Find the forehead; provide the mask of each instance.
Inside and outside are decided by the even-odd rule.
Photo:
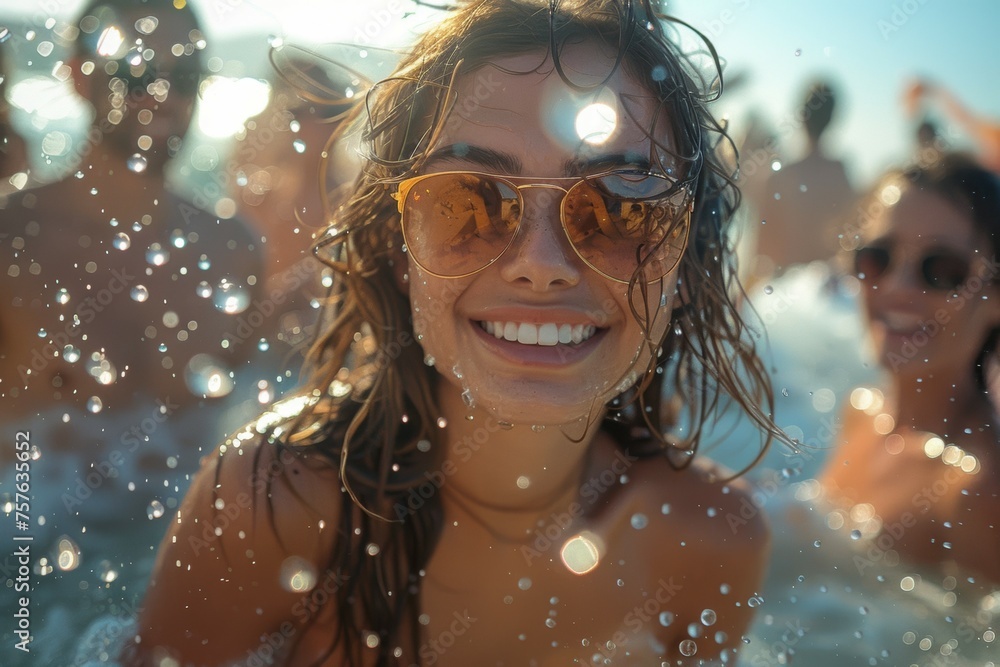
[[[650,130],[662,141],[669,141],[669,118],[651,91],[620,67],[604,84],[583,92],[571,88],[556,71],[547,52],[540,51],[497,58],[457,79],[455,104],[440,137],[440,145],[463,143],[507,152],[517,157],[527,175],[558,175],[573,158],[597,155],[625,155],[637,162],[649,161],[651,150]],[[602,82],[614,65],[614,57],[583,44],[565,50],[561,58],[562,68],[571,81],[579,85],[594,86]]]
[[[893,182],[882,186],[876,195],[882,202],[890,202],[874,220],[869,239],[881,238],[890,236],[899,242],[917,245],[944,245],[965,251],[974,249],[978,237],[975,226],[969,215],[965,214],[952,202],[934,191],[923,191],[908,183]]]

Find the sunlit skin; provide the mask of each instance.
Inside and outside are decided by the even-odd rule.
[[[630,461],[596,425],[625,372],[648,362],[639,327],[628,312],[625,286],[598,275],[574,254],[560,228],[557,204],[528,190],[522,234],[497,263],[461,281],[432,278],[411,264],[399,268],[399,287],[408,292],[416,322],[437,302],[433,317],[416,325],[424,351],[436,358],[438,399],[447,450],[439,467],[427,472],[435,493],[440,486],[446,525],[422,580],[421,611],[428,617],[417,656],[404,653],[399,662],[457,666],[497,664],[550,666],[588,663],[599,652],[616,665],[650,665],[666,658],[692,665],[738,647],[754,611],[747,601],[758,592],[769,542],[768,529],[759,514],[734,531],[724,519],[749,501],[747,486],[709,481],[724,472],[705,461],[677,473],[662,458]],[[290,474],[275,481],[270,499],[277,536],[254,513],[241,508],[216,535],[218,498],[235,510],[240,492],[250,493],[255,465],[269,465],[275,451],[253,439],[231,442],[222,456],[210,455],[162,546],[140,618],[141,651],[149,661],[165,645],[183,660],[212,665],[243,658],[287,623],[278,651],[290,650],[287,665],[310,665],[328,651],[336,622],[332,608],[302,614],[303,593],[291,593],[281,586],[280,564],[291,554],[300,555],[325,580],[340,510],[331,503],[331,490],[340,484],[330,464],[287,463]],[[490,66],[458,79],[458,110],[482,73],[496,78],[496,91],[473,113],[457,116],[440,143],[464,142],[515,157],[521,174],[543,178],[560,177],[578,147],[559,143],[545,130],[547,101],[573,96],[547,63],[537,71],[515,76]],[[498,349],[476,331],[475,320],[492,311],[537,322],[553,316],[587,318],[603,312],[602,335],[562,361],[539,350]],[[583,534],[599,555],[594,570],[576,574],[563,561],[563,546]],[[621,154],[631,148],[648,154],[648,139],[626,122],[595,153]],[[565,51],[564,64],[578,75],[608,66],[608,60],[583,47]],[[677,647],[707,608],[718,616],[697,639],[697,655],[685,661]],[[494,60],[494,66],[531,71],[543,61],[544,54]],[[614,92],[647,95],[630,76],[619,73],[607,84]],[[667,325],[674,277],[663,280],[669,298],[652,328],[658,337]],[[483,164],[443,160],[430,170],[482,168]],[[652,101],[641,104],[639,122],[650,120]],[[321,663],[329,667],[346,664],[336,652]],[[225,634],[212,628],[218,618],[228,619]],[[475,408],[461,397],[468,386]],[[419,498],[400,511],[419,510]],[[198,543],[207,526],[209,540]]]
[[[897,254],[889,271],[876,282],[863,281],[862,296],[871,344],[890,381],[884,406],[864,410],[846,406],[839,445],[820,478],[830,494],[848,504],[871,503],[885,524],[899,524],[909,517],[913,520],[893,546],[902,559],[957,568],[962,572],[980,575],[983,590],[1000,583],[1000,528],[995,521],[1000,509],[1000,480],[997,476],[998,440],[993,407],[976,385],[972,370],[974,360],[990,329],[1000,324],[1000,289],[971,282],[954,293],[929,289],[920,282],[918,260],[929,250],[945,248],[969,259],[974,277],[994,270],[991,240],[954,204],[938,195],[904,186],[901,198],[874,221],[866,243],[890,243]],[[976,458],[980,469],[971,473],[944,462],[942,456],[928,456],[923,443],[933,434]],[[944,322],[934,336],[926,322]]]
[[[182,403],[200,399],[187,389],[183,371],[197,353],[210,353],[233,367],[246,357],[246,352],[259,337],[245,336],[226,349],[221,342],[237,333],[237,317],[217,310],[212,298],[200,298],[195,291],[203,280],[216,290],[224,278],[241,285],[248,298],[259,298],[262,292],[251,283],[262,275],[260,251],[249,230],[239,220],[221,220],[193,207],[166,187],[164,170],[170,137],[185,134],[197,94],[172,89],[161,104],[147,95],[128,108],[121,123],[109,131],[105,120],[111,108],[108,91],[109,77],[98,67],[89,75],[82,73],[83,58],[71,62],[78,91],[88,95],[96,110],[96,140],[79,143],[79,174],[11,199],[5,212],[5,230],[13,241],[0,244],[0,261],[10,287],[0,305],[0,395],[16,399],[17,415],[24,417],[53,404],[82,406],[95,394],[108,406],[126,407],[138,392]],[[178,59],[169,55],[170,44],[187,42],[195,24],[186,12],[162,15],[158,28],[144,39],[166,74]],[[84,363],[92,352],[103,350],[117,369],[118,381],[103,385],[89,375]],[[156,243],[170,255],[161,265],[149,262],[146,252]],[[148,157],[145,171],[131,171],[126,162],[137,151]],[[151,12],[139,9],[121,14],[123,24],[131,25]],[[81,360],[70,364],[63,353],[67,342],[80,350]],[[137,120],[138,108],[153,109],[153,121],[145,126]],[[136,142],[141,134],[149,134],[153,142],[149,151],[140,151]],[[128,234],[130,247],[122,251],[113,244],[118,233]],[[131,298],[132,290],[141,286],[149,294],[145,300]],[[65,305],[56,301],[61,288],[69,294]],[[208,269],[198,267],[202,254],[210,260]],[[80,317],[80,328],[73,327],[73,313]],[[181,248],[176,244],[177,231],[185,242]]]

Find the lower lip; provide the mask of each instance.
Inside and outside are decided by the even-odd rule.
[[[608,330],[599,328],[589,339],[578,344],[558,344],[554,346],[528,345],[500,338],[485,331],[477,321],[470,322],[476,334],[488,349],[510,362],[527,366],[556,368],[569,366],[584,359],[592,353]]]

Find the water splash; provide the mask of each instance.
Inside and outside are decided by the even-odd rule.
[[[163,516],[165,512],[165,509],[162,503],[158,500],[154,499],[147,508],[147,517],[151,520],[157,519]]]
[[[142,173],[147,170],[148,163],[146,158],[142,154],[136,153],[127,158],[126,165],[129,170],[135,173]]]
[[[143,285],[136,285],[131,289],[130,294],[131,298],[135,301],[140,303],[144,302],[148,300],[149,294],[148,289]]]
[[[214,303],[216,308],[220,311],[229,314],[235,314],[242,313],[250,304],[250,294],[242,286],[227,279],[223,279],[218,285],[217,289],[214,294]]]

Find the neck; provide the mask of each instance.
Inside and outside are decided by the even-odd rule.
[[[437,389],[438,404],[446,423],[444,430],[445,453],[439,471],[442,475],[442,498],[446,507],[452,502],[502,531],[517,534],[517,526],[534,524],[537,517],[545,516],[555,508],[565,508],[575,497],[589,460],[589,453],[599,431],[602,413],[593,417],[589,427],[583,421],[573,425],[540,427],[520,424],[510,425],[497,416],[481,408],[469,408],[462,401],[460,392],[451,384],[442,380]],[[503,531],[503,525],[511,527],[511,531]]]

